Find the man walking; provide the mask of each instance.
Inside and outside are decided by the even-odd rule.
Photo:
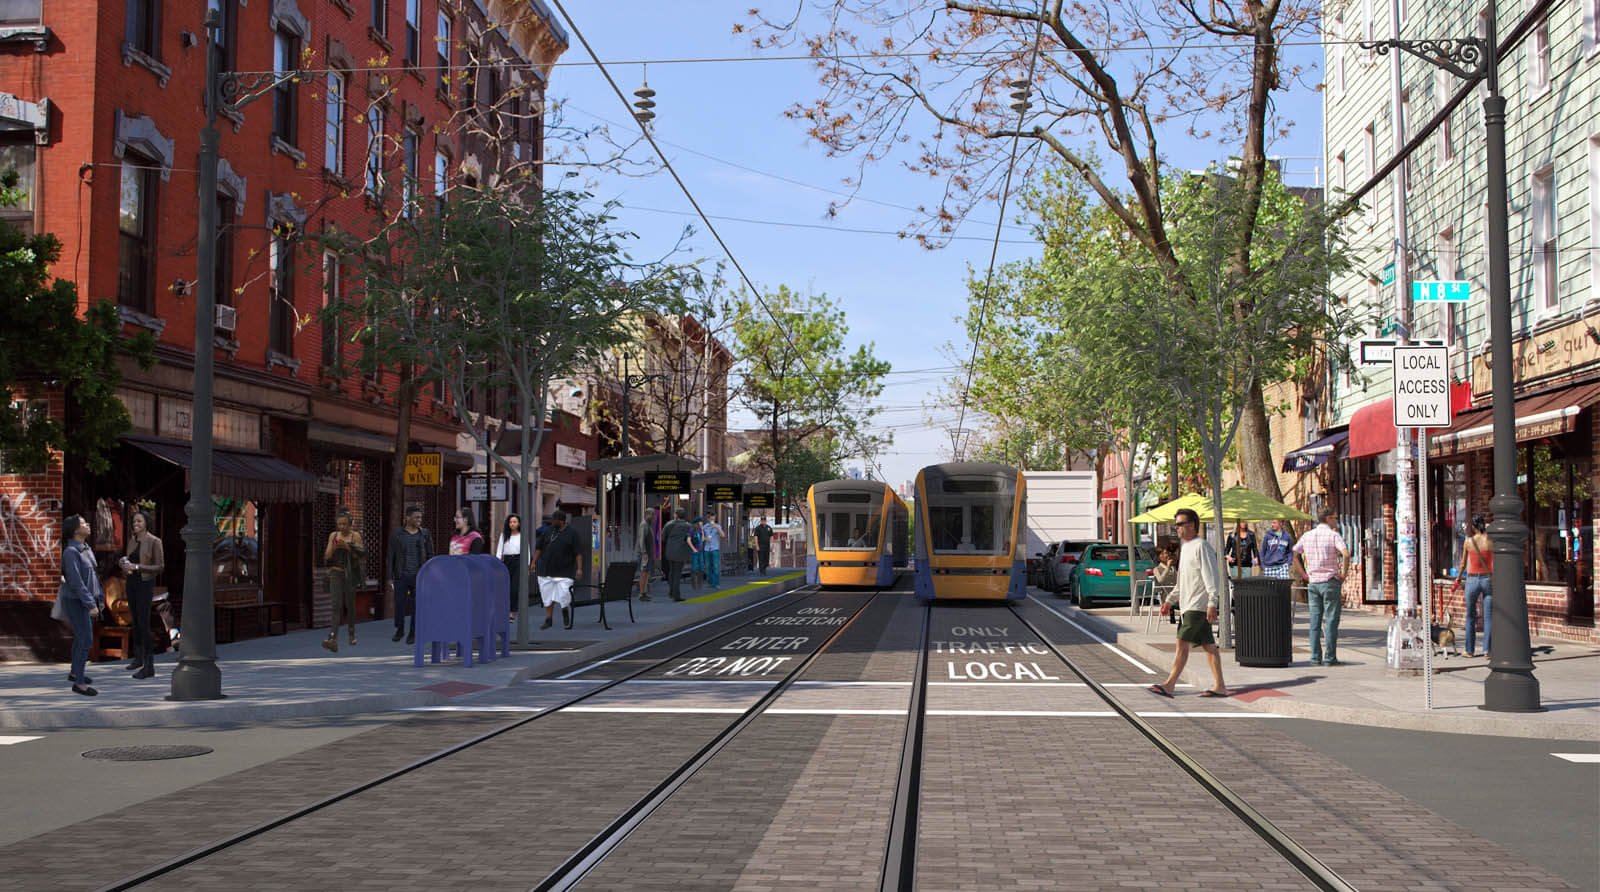
[[[713,516],[708,518],[701,529],[701,536],[705,568],[709,585],[714,589],[720,587],[721,554],[721,543],[725,532]]]
[[[773,529],[767,523],[764,515],[759,515],[758,524],[753,531],[756,538],[759,570],[761,576],[767,575],[767,570],[770,563],[771,547],[771,541],[773,534]]]
[[[1272,519],[1270,523],[1270,528],[1263,538],[1260,551],[1260,557],[1264,575],[1270,578],[1289,579],[1293,555],[1291,550],[1294,544],[1294,537],[1280,519]]]
[[[1221,659],[1211,628],[1218,616],[1219,600],[1215,579],[1218,557],[1208,542],[1199,536],[1198,513],[1186,508],[1176,511],[1176,524],[1181,543],[1177,585],[1159,609],[1163,616],[1169,615],[1176,603],[1181,612],[1177,633],[1177,646],[1171,670],[1163,683],[1149,686],[1149,692],[1171,698],[1188,659],[1191,648],[1198,645],[1204,650],[1214,681],[1213,687],[1200,693],[1200,697],[1227,697],[1230,693],[1224,684]]]
[[[551,514],[550,525],[538,540],[534,559],[541,598],[546,611],[546,618],[540,630],[552,628],[554,607],[561,606],[564,626],[570,625],[571,589],[577,577],[581,549],[576,531],[568,526],[568,515],[563,511],[557,510]]]
[[[1342,583],[1348,571],[1349,549],[1337,529],[1338,514],[1336,509],[1328,508],[1321,513],[1322,524],[1306,534],[1293,546],[1308,584],[1309,638],[1312,665],[1341,665],[1335,656],[1339,622],[1342,609]]]
[[[661,535],[663,566],[667,578],[669,594],[673,601],[684,601],[681,592],[681,577],[684,565],[691,560],[694,552],[690,540],[692,527],[685,519],[685,512],[677,509],[673,519],[662,528]]]
[[[388,585],[393,598],[395,617],[395,630],[392,641],[399,642],[404,635],[407,644],[413,644],[415,637],[414,618],[416,578],[421,566],[433,556],[432,536],[429,530],[421,526],[422,508],[413,504],[405,509],[403,527],[392,532],[388,544]],[[406,623],[406,616],[413,616],[408,632]]]
[[[635,549],[638,561],[638,577],[639,597],[641,601],[649,601],[648,588],[655,562],[656,532],[655,528],[656,516],[654,509],[646,509],[643,517],[636,531]]]

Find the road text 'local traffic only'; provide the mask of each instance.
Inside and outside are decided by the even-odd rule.
[[[1397,428],[1442,427],[1450,423],[1449,353],[1447,348],[1431,346],[1396,346],[1393,350],[1392,378],[1394,423]]]

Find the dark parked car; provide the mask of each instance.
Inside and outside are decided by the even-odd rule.
[[[1036,554],[1027,560],[1027,585],[1035,587],[1046,588],[1046,569],[1053,559],[1058,543],[1053,542],[1048,544],[1044,551]]]

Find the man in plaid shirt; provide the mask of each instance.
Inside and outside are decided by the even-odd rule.
[[[1309,633],[1312,665],[1339,665],[1336,655],[1337,634],[1342,604],[1342,583],[1349,567],[1349,549],[1337,529],[1337,510],[1329,508],[1323,511],[1321,517],[1323,523],[1309,532],[1293,546],[1300,568],[1308,582]],[[1324,637],[1326,641],[1326,662],[1323,647]]]

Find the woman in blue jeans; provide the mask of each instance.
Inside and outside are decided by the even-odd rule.
[[[1490,645],[1492,595],[1491,580],[1493,565],[1492,542],[1486,534],[1485,518],[1481,515],[1474,515],[1469,522],[1457,579],[1453,587],[1465,589],[1465,635],[1467,656],[1489,655]],[[1480,614],[1483,618],[1484,638],[1482,651],[1475,651],[1476,624]]]
[[[98,692],[90,685],[91,679],[84,674],[92,636],[92,620],[97,617],[103,598],[94,556],[86,542],[90,534],[90,525],[81,515],[71,515],[62,523],[66,541],[61,562],[61,588],[58,596],[73,632],[72,663],[68,678],[75,693],[87,696],[96,696]]]

